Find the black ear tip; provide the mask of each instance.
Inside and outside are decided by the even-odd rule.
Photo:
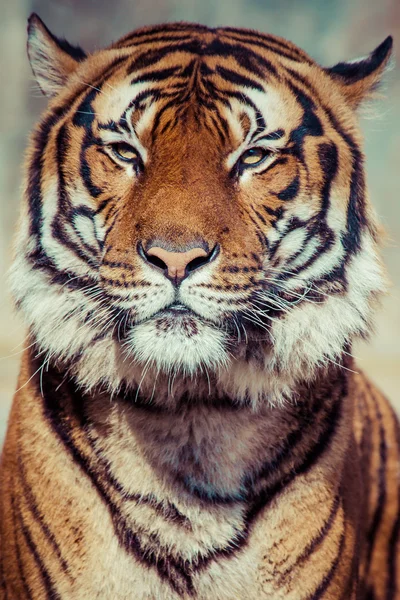
[[[380,57],[383,61],[387,55],[391,52],[393,45],[393,38],[390,34],[376,49],[374,53],[377,57]]]
[[[43,23],[39,16],[35,13],[31,13],[31,14],[28,19],[28,23],[27,27],[28,35],[31,35],[34,29],[41,25],[43,25]]]
[[[28,18],[28,27],[29,27],[38,23],[42,21],[41,20],[38,15],[34,12],[30,14],[30,15]]]
[[[383,44],[385,44],[388,48],[392,48],[393,44],[393,37],[394,36],[390,35],[384,40]]]

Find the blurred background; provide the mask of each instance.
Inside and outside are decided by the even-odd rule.
[[[286,37],[296,43],[322,64],[327,65],[367,54],[390,33],[394,36],[397,66],[387,75],[385,97],[377,103],[373,111],[361,119],[366,145],[368,179],[373,202],[388,233],[385,257],[393,284],[391,295],[386,299],[380,312],[376,332],[371,343],[354,349],[360,364],[392,399],[400,412],[400,345],[398,341],[400,333],[400,271],[399,267],[400,213],[400,76],[400,0],[257,0],[63,0],[0,0],[0,305],[0,446],[15,386],[23,340],[23,327],[13,313],[12,304],[7,292],[6,274],[10,264],[11,242],[20,203],[21,167],[28,134],[46,104],[46,100],[37,91],[26,56],[26,20],[31,12],[37,12],[52,32],[82,46],[89,51],[108,44],[137,27],[167,21],[186,20],[211,25],[228,25],[254,28]]]

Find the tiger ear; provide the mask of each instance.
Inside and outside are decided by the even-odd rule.
[[[85,52],[79,47],[73,46],[63,39],[59,39],[52,34],[37,15],[34,13],[29,17],[28,24],[28,37],[27,46],[28,54],[32,70],[37,82],[45,96],[55,96],[65,84],[68,78],[76,69],[79,63],[86,58]]]
[[[392,36],[388,36],[372,53],[365,57],[355,60],[347,62],[341,62],[332,67],[325,69],[326,72],[341,85],[343,93],[354,108],[358,107],[362,101],[374,92],[379,86],[383,75],[389,64],[392,51],[393,41]]]

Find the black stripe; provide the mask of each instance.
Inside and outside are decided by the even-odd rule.
[[[380,461],[377,475],[378,477],[378,495],[377,502],[369,529],[367,533],[367,537],[368,549],[366,563],[366,572],[368,572],[374,547],[375,540],[381,524],[384,513],[384,507],[387,499],[386,484],[386,474],[387,452],[385,431],[383,425],[383,420],[381,412],[373,390],[367,382],[368,392],[374,405],[375,411],[375,415],[378,426],[379,434],[379,455]]]
[[[90,256],[94,258],[96,267],[98,266],[98,260],[100,257],[100,253],[102,249],[102,240],[98,237],[94,218],[97,212],[85,205],[77,205],[79,206],[72,207],[69,216],[70,224],[79,240],[80,244],[88,254]],[[92,228],[95,242],[97,242],[97,246],[94,246],[85,240],[81,232],[75,223],[77,218],[82,218],[82,217],[88,220]]]
[[[363,156],[354,143],[352,149],[353,161],[349,200],[347,214],[347,231],[342,240],[343,245],[349,255],[353,254],[361,249],[361,230],[368,226],[366,214],[365,191],[365,181],[363,171]]]
[[[139,504],[144,504],[153,508],[156,513],[167,521],[190,531],[192,531],[192,524],[189,518],[185,515],[171,502],[160,502],[151,494],[144,495],[140,494],[129,494],[126,499],[134,500]]]
[[[341,415],[341,402],[346,390],[346,376],[341,374],[338,369],[336,375],[331,384],[326,386],[314,403],[313,410],[320,406],[326,412],[316,435],[315,424],[312,422],[308,425],[313,434],[310,438],[308,448],[302,456],[298,456],[298,464],[292,465],[282,479],[263,488],[251,501],[249,509],[246,513],[243,530],[239,530],[231,544],[219,549],[215,549],[192,565],[188,562],[163,556],[161,552],[156,556],[143,546],[139,534],[129,527],[110,492],[108,474],[96,456],[95,463],[85,452],[78,448],[74,441],[74,432],[79,435],[85,430],[86,443],[92,444],[88,435],[87,421],[84,412],[84,401],[72,381],[59,386],[61,375],[57,376],[50,372],[43,386],[43,399],[45,413],[54,431],[62,441],[76,462],[90,479],[110,511],[117,536],[127,551],[131,552],[142,562],[157,569],[158,573],[179,593],[193,594],[194,590],[192,578],[195,571],[204,568],[213,561],[221,557],[234,556],[247,542],[252,524],[262,509],[293,480],[300,474],[307,472],[329,448]],[[157,544],[157,538],[153,536],[151,542]],[[73,398],[73,411],[69,405]],[[39,387],[38,376],[34,380]],[[57,394],[53,393],[56,386]]]
[[[155,82],[164,81],[169,78],[177,74],[178,71],[180,70],[179,67],[172,67],[168,68],[150,71],[137,76],[131,80],[131,85],[141,82]]]
[[[100,203],[95,211],[95,215],[96,215],[102,212],[110,202],[114,201],[114,198],[112,197],[108,197],[110,198],[106,198],[100,202]]]
[[[281,207],[280,207],[277,209],[273,209],[267,205],[262,205],[263,209],[271,216],[278,218],[282,216],[283,212]]]
[[[161,36],[150,36],[146,39],[140,40],[135,40],[132,42],[128,39],[126,44],[124,40],[117,42],[117,47],[123,48],[127,48],[132,47],[136,49],[142,46],[150,44],[162,43],[166,44],[171,45],[178,43],[187,42],[193,39],[191,35],[165,35]]]
[[[91,275],[81,276],[74,276],[74,273],[58,269],[54,262],[43,253],[39,254],[37,252],[33,252],[27,257],[32,263],[32,268],[40,270],[50,278],[49,285],[53,285],[57,284],[61,286],[65,286],[70,289],[86,291],[84,290],[88,285],[95,286],[99,285],[98,279],[90,276]],[[100,292],[100,287],[97,288]]]
[[[243,42],[263,47],[274,52],[278,51],[277,49],[265,43],[256,43],[251,40],[229,36],[235,43],[223,41],[216,37],[211,43],[207,44],[202,40],[189,35],[185,35],[180,37],[168,36],[162,38],[161,36],[143,40],[143,44],[160,41],[164,41],[167,44],[165,48],[161,48],[151,49],[141,54],[131,65],[128,71],[128,74],[157,62],[169,54],[177,51],[193,53],[198,55],[227,57],[232,55],[240,65],[250,72],[254,73],[259,76],[265,76],[265,69],[277,76],[277,72],[273,64],[263,56],[256,51],[236,42]],[[280,46],[279,52],[284,56],[289,57],[293,60],[297,60],[292,51],[290,55]],[[277,40],[272,40],[275,44],[279,44]],[[133,41],[133,45],[140,45]],[[210,31],[206,27],[204,31]],[[124,39],[122,43],[126,47]]]
[[[38,127],[32,138],[32,143],[34,151],[29,162],[28,171],[28,181],[26,193],[27,193],[30,218],[30,232],[31,236],[36,238],[36,250],[30,254],[31,260],[35,256],[40,257],[44,260],[45,254],[41,244],[40,236],[43,219],[42,210],[42,175],[44,164],[44,154],[48,141],[50,135],[53,129],[68,113],[75,102],[84,91],[86,91],[86,86],[67,99],[63,105],[54,108],[45,119]],[[108,66],[94,83],[94,86],[101,83],[102,80],[114,71],[127,58],[123,57],[115,60]]]
[[[99,84],[95,87],[89,87],[75,112],[73,116],[73,124],[77,127],[91,128],[96,116],[92,108],[92,103],[95,99],[101,92],[101,84]]]
[[[248,516],[250,520],[254,519],[265,505],[265,501],[269,502],[271,499],[299,475],[306,473],[316,463],[329,447],[336,431],[341,415],[342,398],[346,395],[347,385],[344,375],[340,389],[336,392],[337,396],[334,400],[333,404],[327,412],[325,417],[324,426],[320,431],[317,438],[301,462],[289,475],[288,479],[284,482],[279,482],[271,489],[266,488],[259,496],[254,506]]]
[[[277,140],[282,138],[285,134],[284,130],[282,129],[278,129],[274,131],[257,138],[257,143],[258,141],[267,140]]]
[[[213,115],[215,114],[210,113],[209,117],[220,140],[223,145],[226,141],[226,131],[224,127],[223,127],[221,123],[221,119],[218,118],[218,115]],[[210,129],[211,133],[212,131],[211,126]]]
[[[323,135],[323,129],[322,124],[315,111],[316,110],[316,106],[313,100],[304,92],[300,88],[289,82],[289,86],[292,92],[303,109],[303,117],[301,122],[298,127],[291,131],[290,137],[290,141],[294,143],[302,153],[305,136],[312,136],[319,137]]]
[[[263,215],[260,212],[255,209],[253,209],[254,212],[257,216],[260,221],[265,225],[267,225],[267,222]]]
[[[105,258],[104,257],[101,264],[108,267],[112,268],[125,269],[129,271],[130,273],[132,270],[132,264],[118,261],[110,261]]]
[[[338,168],[338,153],[336,145],[333,142],[320,144],[318,148],[318,155],[322,172],[324,176],[324,180],[320,194],[321,198],[321,207],[317,216],[311,219],[307,225],[307,234],[303,245],[301,249],[290,257],[287,264],[289,264],[300,257],[302,253],[306,251],[308,243],[313,239],[318,237],[320,241],[313,254],[303,263],[292,270],[290,276],[288,273],[280,275],[278,279],[287,279],[304,271],[320,258],[320,256],[331,248],[335,240],[335,236],[332,230],[328,226],[326,222],[326,217],[330,203],[330,197],[333,181],[336,176]],[[275,254],[282,240],[278,240],[271,250],[272,256]]]
[[[62,570],[70,577],[68,564],[63,557],[59,546],[53,534],[44,520],[43,515],[38,508],[33,492],[26,479],[25,469],[19,451],[18,456],[18,463],[20,479],[24,493],[24,498],[31,513],[35,520],[38,524],[44,535],[52,547],[60,563]]]
[[[98,129],[102,130],[106,130],[118,133],[122,133],[119,126],[120,125],[115,122],[116,121],[110,120],[106,123],[102,123],[98,122],[97,125]]]
[[[339,508],[341,505],[341,499],[339,495],[336,495],[333,501],[330,513],[327,519],[317,535],[312,539],[301,554],[297,558],[294,564],[289,566],[279,577],[279,585],[281,586],[286,578],[294,569],[299,567],[305,563],[326,538],[330,531],[335,521]]]
[[[337,146],[333,142],[320,144],[318,147],[318,156],[322,174],[323,172],[324,181],[321,193],[321,198],[322,202],[319,217],[321,218],[325,218],[330,204],[330,196],[334,178],[335,178],[338,170],[339,163]]]
[[[330,447],[340,421],[342,401],[347,393],[347,382],[346,375],[338,373],[338,377],[336,395],[324,421],[324,425],[319,432],[314,442],[303,457],[299,458],[299,464],[293,465],[287,474],[272,485],[266,486],[253,500],[245,515],[243,531],[236,533],[234,541],[223,548],[214,550],[206,556],[199,558],[197,565],[197,570],[203,570],[213,561],[223,558],[229,558],[234,556],[244,548],[248,542],[253,524],[262,510],[266,508],[275,497],[279,494],[298,476],[304,474],[310,470]]]
[[[57,395],[53,391],[51,372],[48,377],[42,383],[44,408],[45,414],[52,428],[83,472],[91,481],[110,512],[117,537],[127,552],[132,553],[138,561],[156,569],[160,577],[168,582],[171,587],[180,595],[193,595],[194,589],[191,575],[188,566],[170,556],[163,556],[161,552],[153,553],[143,543],[138,533],[132,530],[114,500],[108,488],[110,484],[123,493],[123,488],[104,467],[104,463],[99,463],[98,458],[95,464],[77,447],[74,441],[70,415],[64,414],[63,403],[68,402],[68,398],[77,393],[70,381],[68,390],[57,382]],[[36,386],[40,386],[37,375],[34,379]],[[160,544],[153,535],[153,541],[161,548]],[[82,403],[82,396],[78,398]],[[78,402],[74,402],[75,409]],[[177,523],[181,522],[178,517]]]
[[[11,506],[13,521],[13,533],[17,566],[18,570],[19,577],[26,596],[29,600],[33,600],[33,596],[25,576],[22,561],[18,539],[18,532],[17,534],[18,527],[16,509],[16,500],[13,492],[10,492]],[[15,480],[12,485],[12,489],[16,490],[15,489]]]
[[[184,103],[184,98],[178,100],[174,99],[167,102],[160,108],[154,118],[152,126],[152,137],[154,143],[155,137],[161,123],[161,119],[164,113],[170,109],[178,106]],[[174,125],[177,122],[176,115],[174,115]],[[179,96],[176,97],[179,98]]]
[[[118,216],[120,208],[119,209],[118,203],[118,199],[116,199],[116,203],[112,206],[111,207],[108,212],[104,217],[104,226],[106,226],[106,230],[104,232],[104,239],[106,239],[107,238],[108,230],[110,223],[114,221],[114,216],[115,218]]]
[[[270,34],[248,29],[229,27],[224,27],[219,30],[224,33],[225,32],[239,36],[240,41],[244,39],[249,40],[247,43],[257,43],[260,47],[264,47],[263,43],[267,42],[271,43],[278,48],[277,52],[284,50],[290,51],[292,53],[298,55],[299,59],[305,62],[312,62],[306,53],[286,40]]]
[[[277,194],[277,198],[282,201],[289,201],[294,199],[297,195],[299,190],[300,184],[300,179],[298,174],[297,174],[288,186],[283,190]]]
[[[389,539],[388,558],[388,580],[387,585],[386,600],[395,600],[399,592],[399,584],[398,565],[400,541],[400,482],[398,481],[397,503],[398,501],[397,510],[398,510],[396,519],[393,525]],[[397,457],[400,462],[400,428],[397,416],[392,409],[392,418],[396,432],[395,440],[396,438]]]
[[[164,57],[180,52],[199,55],[202,49],[202,43],[196,39],[190,39],[188,42],[179,43],[156,49],[152,48],[142,53],[133,59],[127,69],[127,76],[139,70],[149,67],[161,61]]]
[[[352,172],[350,186],[349,202],[347,213],[347,231],[341,240],[346,251],[346,261],[353,254],[359,250],[361,245],[361,230],[369,226],[366,214],[365,189],[365,180],[363,170],[363,155],[352,135],[343,128],[338,119],[333,113],[331,109],[325,105],[315,87],[304,77],[291,69],[286,69],[287,72],[309,90],[320,106],[327,116],[333,128],[342,138],[350,150],[352,157]]]
[[[104,190],[92,183],[91,170],[86,157],[86,151],[95,141],[92,129],[95,117],[95,113],[92,109],[92,103],[101,91],[101,83],[95,87],[89,90],[79,106],[79,108],[75,113],[73,120],[75,126],[84,128],[85,132],[80,153],[80,174],[83,182],[90,195],[96,199]],[[61,160],[66,155],[65,154],[60,156]]]
[[[301,444],[306,444],[307,439],[306,436],[310,434],[310,426],[314,436],[317,425],[317,418],[320,414],[325,409],[322,397],[312,405],[312,410],[306,405],[299,405],[298,414],[298,425],[288,434],[286,438],[281,441],[281,446],[277,447],[275,456],[272,460],[264,464],[258,472],[252,475],[251,479],[264,479],[279,471],[282,467],[285,461],[289,459],[294,452],[296,448],[299,448]],[[326,410],[323,416],[326,421],[330,416],[330,412]],[[246,483],[246,488],[250,482],[250,478]]]
[[[307,269],[332,247],[335,241],[335,236],[331,229],[326,224],[324,221],[319,221],[319,216],[318,215],[311,221],[310,233],[308,233],[300,253],[292,255],[286,264],[289,265],[307,248],[307,242],[316,235],[320,238],[320,242],[316,247],[312,256],[310,257],[303,263],[297,267],[292,268],[291,273],[292,274],[284,273],[276,278],[279,280],[285,280],[301,273]],[[328,275],[332,276],[332,271],[324,277],[327,279]]]
[[[97,257],[100,250],[89,246],[79,238],[81,243],[77,244],[71,237],[71,233],[66,231],[66,225],[74,226],[71,221],[74,211],[67,189],[64,168],[64,162],[68,154],[69,146],[69,136],[66,124],[63,124],[60,128],[57,137],[57,147],[56,158],[58,173],[58,209],[51,224],[52,235],[63,245],[73,252],[76,256],[84,262],[95,267],[97,266]]]
[[[162,24],[152,27],[143,28],[129,33],[120,40],[116,42],[115,47],[124,42],[132,40],[134,45],[136,43],[140,43],[140,39],[144,43],[150,36],[157,40],[157,35],[162,35],[175,33],[179,34],[192,36],[193,33],[200,32],[207,32],[211,30],[206,26],[194,23],[188,23],[176,22],[174,23]]]
[[[271,74],[278,77],[277,71],[274,65],[262,55],[255,51],[250,49],[242,44],[223,41],[216,37],[211,43],[207,45],[203,51],[203,55],[212,56],[219,56],[223,58],[229,57],[233,57],[239,66],[240,66],[248,72],[252,73],[265,80],[267,74]]]
[[[252,50],[240,44],[236,43],[235,44],[223,42],[217,38],[207,45],[200,40],[193,39],[188,43],[170,45],[164,48],[152,49],[144,52],[134,59],[127,71],[128,75],[139,69],[143,69],[156,63],[172,53],[180,52],[191,53],[200,56],[219,56],[224,58],[233,57],[238,64],[247,71],[254,74],[265,80],[266,72],[271,73],[277,76],[277,72],[273,64],[263,56]],[[210,72],[206,65],[202,64],[201,71],[203,75]]]
[[[209,27],[193,23],[178,23],[171,23],[158,25],[153,27],[149,27],[144,30],[139,30],[131,32],[118,41],[114,47],[118,47],[119,44],[123,44],[128,41],[132,41],[133,45],[142,43],[146,43],[149,37],[150,41],[157,40],[157,34],[167,34],[175,32],[179,34],[187,35],[191,38],[191,33],[202,32],[206,32],[211,31]],[[170,36],[174,39],[174,36]]]
[[[262,85],[253,79],[221,66],[217,66],[216,71],[224,80],[228,82],[233,84],[258,90],[264,93],[264,89]]]
[[[324,597],[326,591],[330,585],[334,577],[341,558],[343,549],[344,549],[346,538],[345,532],[345,528],[344,528],[341,536],[337,553],[335,558],[327,574],[323,578],[323,579],[314,593],[308,596],[307,600],[319,600]]]
[[[234,98],[243,103],[244,102],[254,110],[256,118],[257,125],[257,129],[254,133],[254,135],[263,130],[267,127],[267,125],[263,116],[256,104],[252,101],[248,95],[243,92],[227,90],[223,90],[222,93],[230,98]]]
[[[104,456],[103,451],[98,448],[91,435],[90,422],[85,410],[85,404],[75,387],[74,389],[70,389],[70,396],[73,403],[74,412],[79,418],[81,426],[86,433],[85,440],[90,445],[91,449],[96,456],[97,464],[105,475],[108,483],[122,496],[125,501],[135,501],[139,504],[145,504],[153,508],[156,512],[167,520],[181,525],[186,529],[191,529],[191,523],[189,519],[179,511],[177,507],[171,502],[160,502],[151,494],[146,495],[128,492],[123,485],[112,473],[110,464]]]
[[[107,225],[106,229],[104,231],[104,241],[105,245],[107,243],[109,234],[111,233],[116,222],[120,214],[120,208],[118,205],[114,205],[116,206],[112,207],[106,217],[105,221],[105,225]]]
[[[304,53],[297,48],[293,48],[277,40],[271,36],[268,41],[263,41],[264,34],[260,35],[259,39],[253,39],[248,35],[234,35],[233,31],[229,38],[239,41],[246,47],[245,45],[250,45],[258,47],[273,53],[281,57],[297,62],[312,64],[311,59]]]
[[[7,585],[5,578],[4,568],[3,561],[4,555],[0,554],[0,590],[3,594],[3,600],[8,600],[8,596]],[[1,540],[1,535],[0,538]]]
[[[51,577],[40,556],[39,552],[28,527],[25,522],[22,514],[20,508],[18,508],[18,513],[19,523],[23,536],[31,554],[39,570],[48,600],[61,600],[61,596],[58,594]]]
[[[48,141],[49,136],[54,127],[70,109],[71,105],[71,99],[64,106],[56,107],[39,126],[34,136],[33,141],[34,151],[28,169],[28,181],[27,192],[29,205],[30,219],[30,235],[38,238],[40,234],[43,219],[42,214],[42,195],[41,190],[43,163],[43,154]]]
[[[250,212],[249,211],[248,216],[254,225],[255,227],[255,232],[260,244],[264,252],[268,247],[268,241],[258,222],[256,221]],[[214,289],[216,289],[216,286],[210,286]]]

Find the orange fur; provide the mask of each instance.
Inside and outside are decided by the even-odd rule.
[[[390,39],[362,61],[324,69],[289,41],[251,31],[177,24],[141,29],[91,56],[60,41],[34,15],[29,26],[29,57],[40,86],[53,99],[28,148],[26,196],[17,237],[11,289],[26,321],[30,347],[24,353],[0,467],[0,599],[227,600],[400,600],[400,426],[388,402],[356,368],[350,352],[353,339],[369,335],[375,306],[386,285],[379,254],[378,227],[364,188],[363,159],[355,109],[375,88],[390,57]],[[171,278],[166,256],[179,256],[179,278]]]

